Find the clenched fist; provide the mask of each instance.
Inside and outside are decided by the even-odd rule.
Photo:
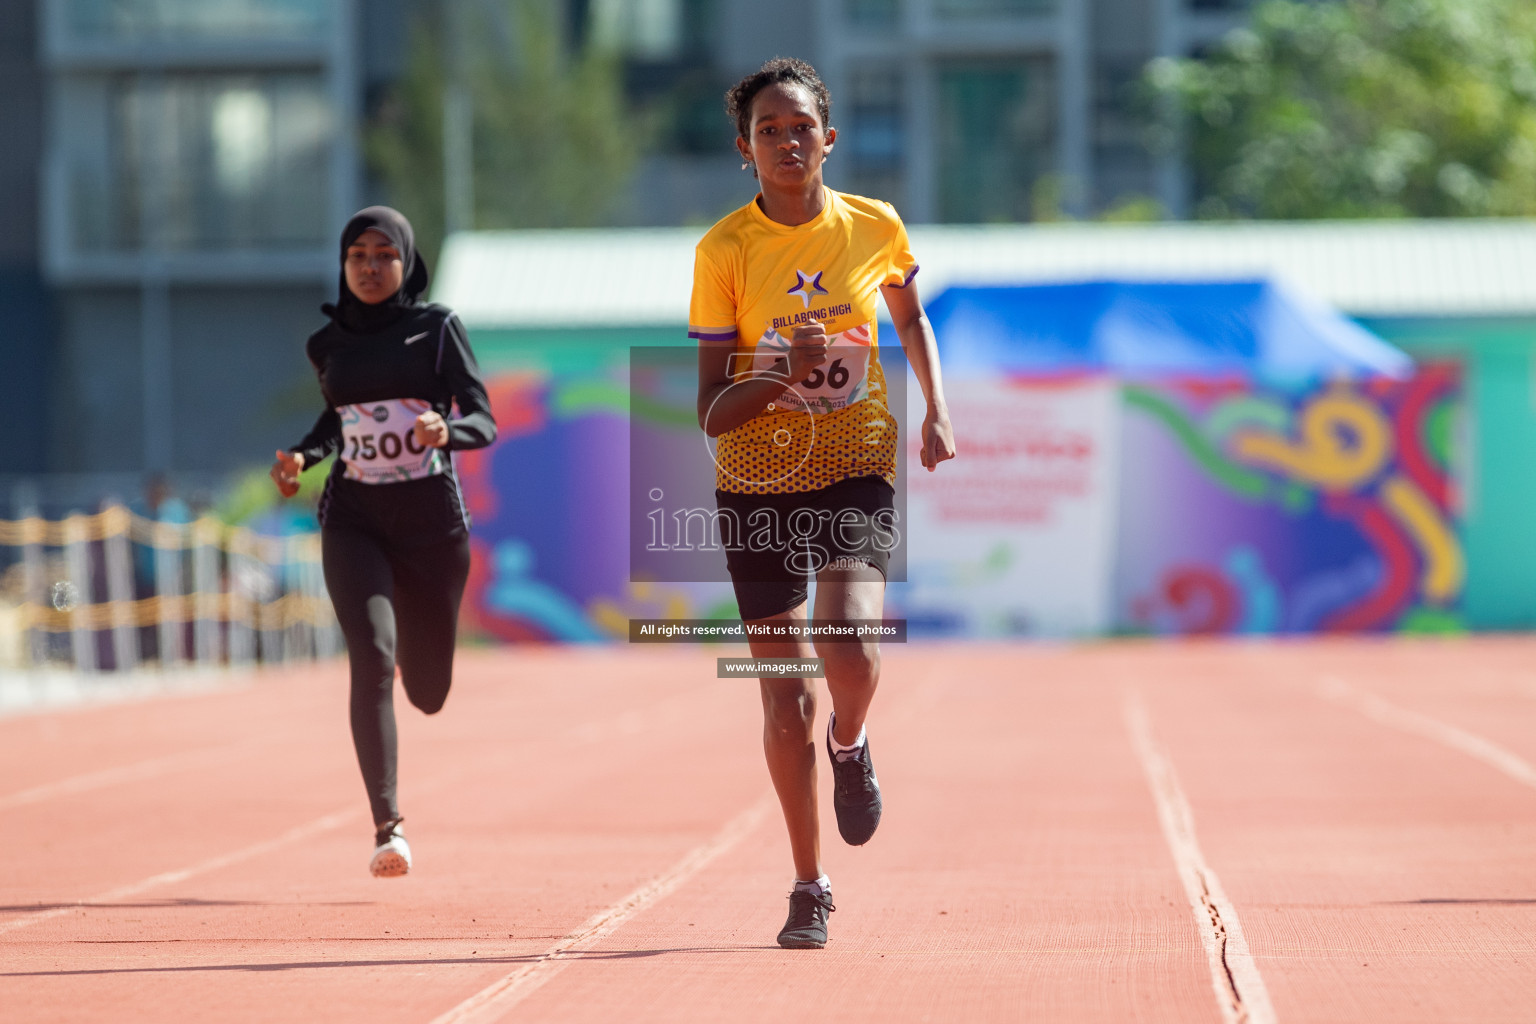
[[[290,453],[278,449],[275,461],[268,473],[284,498],[292,497],[299,491],[299,476],[305,465],[304,456],[300,453]]]
[[[418,417],[413,426],[413,433],[416,440],[421,446],[440,448],[446,447],[449,437],[448,424],[438,412],[429,410]]]

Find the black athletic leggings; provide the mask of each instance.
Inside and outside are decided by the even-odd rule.
[[[438,544],[407,548],[387,545],[365,532],[327,526],[321,531],[325,580],[347,645],[351,679],[350,717],[354,743],[376,825],[400,817],[397,802],[397,735],[393,707],[394,674],[397,663],[409,702],[429,715],[441,709],[450,689],[458,612],[471,561],[467,533]]]

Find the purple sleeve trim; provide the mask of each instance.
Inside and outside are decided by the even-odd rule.
[[[688,337],[703,341],[729,341],[738,339],[738,331],[734,329],[713,329],[691,328],[688,332]]]
[[[898,284],[890,285],[890,287],[903,288],[908,287],[920,269],[920,265],[914,264],[912,268],[907,272],[902,282]]]

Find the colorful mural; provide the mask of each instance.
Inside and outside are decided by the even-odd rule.
[[[1286,388],[1241,377],[1164,379],[1120,384],[1115,479],[1104,495],[1114,511],[1105,562],[1113,565],[1113,629],[1131,633],[1210,634],[1455,630],[1461,628],[1466,574],[1451,453],[1461,385],[1454,366],[1429,366],[1405,380],[1368,377]],[[728,584],[632,580],[631,535],[647,523],[635,513],[631,468],[643,464],[669,499],[694,489],[692,465],[708,463],[687,396],[660,374],[654,388],[640,387],[619,367],[611,372],[499,374],[488,385],[501,436],[493,448],[456,455],[474,524],[474,560],[463,615],[467,633],[510,642],[592,642],[623,638],[630,617],[721,618],[736,612]],[[912,615],[917,605],[956,632],[969,635],[960,600],[899,585],[891,595],[893,608]],[[1080,563],[1043,574],[1059,585]]]
[[[1456,526],[1458,504],[1452,471],[1453,428],[1460,388],[1454,366],[1425,366],[1409,379],[1364,378],[1293,387],[1259,384],[1245,378],[1184,379],[1125,384],[1116,583],[1117,623],[1126,631],[1182,634],[1454,630],[1460,628],[1466,562]]]
[[[629,476],[631,404],[623,372],[577,374],[509,373],[492,376],[487,389],[499,430],[498,442],[490,448],[456,455],[465,498],[473,517],[472,564],[462,619],[466,632],[508,642],[592,642],[626,637],[629,617],[715,617],[734,613],[734,602],[716,588],[629,582]],[[633,428],[698,445],[692,410],[636,403]]]

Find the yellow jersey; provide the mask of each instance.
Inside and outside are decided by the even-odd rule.
[[[737,342],[730,372],[737,380],[772,370],[774,363],[787,349],[795,328],[813,319],[824,325],[829,343],[827,362],[748,422],[719,436],[715,454],[718,489],[736,493],[794,493],[821,489],[851,477],[878,475],[894,485],[898,439],[878,352],[876,312],[881,286],[907,287],[918,270],[902,220],[888,203],[827,190],[825,207],[814,220],[794,227],[771,221],[754,200],[715,224],[697,246],[688,335],[703,342]]]

